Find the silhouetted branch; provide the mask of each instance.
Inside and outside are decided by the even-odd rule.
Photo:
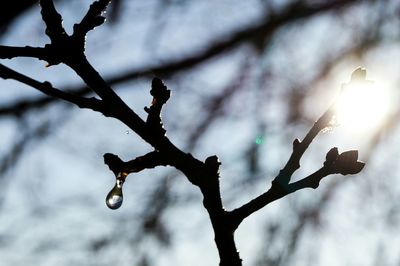
[[[293,151],[288,161],[277,177],[273,180],[279,183],[283,186],[287,185],[290,181],[292,175],[300,166],[300,160],[304,153],[311,143],[316,136],[323,130],[327,128],[333,119],[335,110],[335,105],[333,104],[314,124],[302,141],[295,139],[293,143]]]
[[[63,42],[53,41],[46,46],[52,59],[49,64],[60,62],[64,63],[73,69],[82,79],[102,100],[105,106],[105,110],[100,111],[104,114],[116,118],[127,125],[143,139],[159,151],[169,155],[168,163],[172,165],[186,174],[191,182],[196,183],[202,171],[195,174],[191,173],[194,169],[203,167],[202,163],[191,156],[184,153],[172,144],[167,137],[154,130],[155,121],[160,121],[158,117],[162,106],[169,99],[169,92],[160,80],[155,80],[153,84],[153,88],[151,92],[154,98],[152,107],[149,108],[149,118],[146,124],[133,110],[129,108],[104,80],[101,76],[92,66],[87,60],[84,54],[84,49],[80,44],[80,40],[66,34]],[[55,24],[60,21],[52,3],[46,0],[41,3],[44,8],[42,11],[44,19],[46,23],[50,23],[53,19]],[[105,7],[105,1],[100,1],[97,7],[92,5],[88,12],[96,13],[93,10],[98,8]],[[54,30],[59,31],[59,27],[47,27],[48,31]],[[92,24],[84,19],[82,23]],[[59,35],[50,33],[51,37]],[[88,19],[95,17],[88,15]],[[85,25],[82,29],[89,28]]]
[[[170,165],[183,172],[189,181],[200,188],[203,198],[203,204],[209,214],[220,259],[220,266],[238,266],[242,264],[234,239],[234,232],[243,219],[271,202],[288,194],[307,187],[316,188],[323,177],[333,173],[352,174],[359,172],[364,165],[356,160],[358,155],[354,150],[339,154],[335,148],[328,153],[323,167],[311,175],[289,185],[292,174],[300,167],[300,160],[305,151],[319,132],[328,126],[333,116],[333,106],[321,116],[301,142],[297,138],[293,144],[293,152],[287,163],[274,180],[270,189],[265,193],[232,212],[225,211],[222,204],[219,180],[219,169],[220,163],[217,156],[210,156],[203,162],[177,148],[167,137],[161,123],[161,109],[170,97],[170,92],[160,79],[153,79],[151,93],[153,100],[151,106],[145,109],[149,115],[145,123],[113,90],[88,61],[85,55],[85,37],[87,32],[105,21],[101,13],[110,1],[100,0],[93,3],[80,23],[74,26],[74,32],[70,37],[62,26],[62,17],[56,10],[52,0],[41,0],[42,16],[46,26],[46,33],[52,42],[43,48],[18,48],[14,50],[3,46],[3,58],[8,58],[7,49],[13,56],[24,55],[35,56],[40,59],[45,59],[51,65],[63,63],[73,69],[81,78],[101,99],[87,99],[53,88],[49,82],[41,83],[3,66],[0,70],[3,78],[12,78],[31,86],[47,94],[100,112],[117,119],[127,125],[145,141],[154,147],[155,151],[124,163],[118,156],[111,154],[104,154],[104,161],[117,177],[116,185],[110,193],[117,189],[121,199],[117,209],[122,201],[122,184],[127,174],[162,165]],[[257,38],[269,36],[284,24],[294,21],[353,2],[349,0],[323,2],[312,5],[297,2],[281,12],[268,17],[259,24],[236,33],[199,54],[173,63],[162,69],[166,73],[187,68],[230,49],[242,43],[252,42]],[[138,75],[138,71],[127,76],[121,76],[113,81],[115,82]],[[153,68],[139,74],[143,75],[161,70]]]
[[[349,151],[339,154],[337,148],[333,148],[327,153],[326,160],[322,168],[310,175],[294,183],[289,183],[292,175],[300,166],[300,160],[303,155],[315,137],[323,130],[329,126],[335,114],[335,103],[333,103],[329,109],[317,120],[302,141],[295,139],[293,143],[293,151],[288,161],[284,167],[274,179],[269,190],[240,207],[230,212],[235,229],[247,217],[253,213],[261,209],[270,203],[276,200],[303,188],[317,188],[322,178],[328,175],[339,173],[343,175],[351,174],[355,174],[361,171],[364,166],[363,162],[357,161],[358,155],[358,151]],[[358,69],[352,73],[354,74],[358,70]]]
[[[348,151],[341,154],[337,154],[337,148],[333,148],[328,152],[326,160],[322,168],[321,168],[312,174],[297,181],[283,186],[276,178],[272,181],[272,185],[268,191],[264,193],[240,207],[230,212],[232,222],[235,227],[239,226],[242,221],[253,213],[261,209],[274,201],[299,190],[306,188],[310,188],[317,189],[321,180],[328,175],[339,173],[343,175],[360,173],[365,164],[357,159],[358,156],[357,151]]]
[[[42,96],[34,99],[29,98],[20,100],[8,105],[3,105],[0,109],[0,116],[20,114],[33,109],[44,107],[51,103],[58,102],[58,98]],[[175,64],[170,62],[153,69],[159,69],[158,71],[154,71],[150,68],[145,67],[141,70],[129,70],[124,73],[115,75],[117,76],[106,79],[107,84],[112,85],[116,85],[130,80],[136,78],[145,76],[155,72],[162,74],[166,74],[169,73],[170,66]],[[315,80],[317,80],[326,74],[336,62],[347,56],[349,56],[357,52],[361,49],[362,50],[372,47],[377,43],[378,38],[371,39],[368,37],[357,44],[340,53],[340,55],[326,60],[328,62],[321,68],[321,72]],[[86,86],[79,86],[81,87],[67,88],[64,91],[77,95],[82,96],[91,92],[91,89]],[[2,57],[2,46],[0,46],[0,57]],[[216,117],[207,115],[213,119]],[[197,128],[204,128],[201,125]],[[194,147],[191,143],[189,146]],[[13,56],[20,56],[16,54]],[[181,60],[185,62],[185,59]],[[187,69],[185,68],[180,70]],[[22,52],[22,56],[24,56]]]
[[[101,101],[95,98],[86,98],[74,95],[63,91],[53,87],[50,82],[40,82],[27,76],[13,70],[7,67],[0,63],[0,77],[4,79],[13,79],[20,82],[32,87],[47,95],[61,99],[74,104],[81,108],[88,108],[99,112],[103,112],[104,108]]]
[[[107,79],[107,84],[112,85],[119,84],[134,79],[147,76],[160,75],[171,75],[195,66],[211,58],[229,50],[258,36],[265,33],[272,34],[282,26],[288,23],[327,11],[335,9],[358,1],[355,0],[343,0],[341,1],[332,1],[325,3],[320,3],[319,5],[307,6],[303,4],[299,6],[290,6],[281,13],[276,14],[272,17],[266,15],[266,19],[259,24],[238,31],[227,38],[212,42],[215,43],[203,51],[184,58],[170,61],[164,64],[159,64],[123,71],[111,78]],[[37,108],[57,101],[57,98],[38,98],[33,100],[29,99],[19,101],[13,106],[7,106],[0,109],[0,115],[9,114],[15,114],[16,109],[20,113],[31,108]],[[0,45],[0,58],[8,58],[18,56],[25,56],[36,57],[43,60],[50,60],[44,55],[40,55],[20,50],[12,50],[11,56],[7,54]],[[69,89],[77,95],[84,95],[92,90],[84,86],[76,89]],[[63,53],[68,53],[72,46]],[[48,64],[55,64],[60,62],[54,62]],[[36,49],[44,49],[42,48],[33,48]]]
[[[51,43],[45,46],[46,51],[49,58],[47,60],[50,65],[61,63],[65,64],[72,68],[93,91],[103,100],[106,107],[103,114],[117,118],[126,124],[140,136],[145,140],[147,135],[144,121],[131,109],[120,98],[103,79],[100,75],[91,65],[87,60],[84,51],[84,38],[76,38],[74,35],[70,36],[66,34],[62,27],[62,19],[55,9],[52,0],[41,0],[42,12],[42,16],[47,26],[46,32],[51,39]],[[75,26],[76,31],[81,34],[92,26],[97,22],[90,22],[98,17],[96,15],[100,9],[104,8],[109,1],[100,1],[94,3],[89,9],[88,13],[82,21],[81,29],[79,24]]]
[[[79,24],[74,24],[74,29],[73,36],[80,39],[84,42],[84,39],[86,35],[89,31],[94,29],[95,27],[99,26],[104,23],[105,19],[101,14],[106,8],[111,1],[112,0],[100,0],[93,3],[92,3],[87,13]]]
[[[104,162],[115,175],[116,177],[120,173],[124,173],[125,177],[131,173],[139,172],[145,169],[154,168],[157,166],[165,166],[168,164],[164,157],[157,151],[154,151],[144,155],[136,158],[126,162],[123,161],[116,155],[109,153],[104,154]]]
[[[40,0],[39,2],[41,6],[41,12],[42,18],[46,25],[46,33],[49,37],[52,42],[57,42],[61,40],[66,34],[66,33],[62,25],[62,18],[55,8],[53,1],[54,0]]]
[[[24,46],[26,47],[18,47],[6,46],[0,45],[0,58],[3,59],[11,59],[17,57],[31,57],[36,58],[42,60],[47,60],[49,59],[44,48],[36,47]]]
[[[168,100],[170,96],[170,92],[167,88],[159,78],[154,78],[152,82],[152,88],[149,93],[153,96],[153,99],[150,107],[145,107],[145,111],[149,114],[147,118],[146,123],[151,130],[152,130],[155,135],[163,136],[165,133],[162,123],[161,118],[161,111],[162,107]]]

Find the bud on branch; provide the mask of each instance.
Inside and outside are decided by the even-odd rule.
[[[329,169],[329,172],[333,174],[343,174],[341,175],[355,174],[359,173],[365,165],[365,163],[361,161],[358,161],[358,150],[353,150],[347,151],[339,154],[338,149],[335,147],[328,152],[326,156],[326,160],[324,163],[324,167]]]

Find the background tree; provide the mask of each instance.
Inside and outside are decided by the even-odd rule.
[[[185,150],[192,151],[195,156],[204,159],[211,154],[218,154],[223,162],[221,176],[229,176],[229,182],[223,182],[222,187],[228,209],[238,206],[266,189],[265,176],[274,176],[290,153],[291,145],[287,145],[296,137],[303,135],[309,125],[327,106],[325,99],[331,99],[340,83],[347,79],[347,74],[359,64],[367,65],[372,73],[386,72],[387,87],[395,87],[398,67],[398,51],[394,47],[398,37],[398,8],[395,1],[369,2],[342,1],[328,4],[297,3],[279,6],[253,2],[234,6],[221,4],[216,7],[209,2],[203,6],[185,2],[156,2],[148,4],[128,4],[141,12],[135,13],[125,8],[129,21],[121,22],[147,26],[145,18],[155,18],[149,14],[138,16],[145,10],[163,10],[162,15],[156,17],[148,35],[135,32],[135,41],[129,42],[129,52],[121,54],[122,49],[116,45],[117,57],[104,54],[108,39],[101,36],[119,36],[114,27],[112,35],[99,29],[93,32],[93,43],[99,42],[99,46],[90,49],[89,40],[87,53],[97,67],[103,65],[98,51],[111,66],[100,71],[110,74],[109,83],[119,90],[117,84],[136,78],[157,75],[169,78],[167,82],[169,89],[186,88],[175,92],[166,107],[165,124],[170,138]],[[139,196],[130,198],[137,212],[123,217],[121,213],[109,215],[113,221],[120,217],[122,224],[128,227],[131,237],[127,237],[124,228],[117,225],[115,232],[106,222],[97,224],[102,228],[91,235],[90,230],[77,231],[85,234],[78,239],[89,239],[80,248],[82,253],[76,252],[68,260],[79,260],[88,246],[101,251],[99,260],[108,265],[107,259],[129,261],[125,256],[116,258],[108,255],[117,252],[127,254],[127,243],[131,243],[136,251],[130,253],[141,263],[146,263],[146,244],[151,247],[150,255],[154,254],[155,246],[140,234],[136,234],[132,228],[143,228],[162,243],[180,247],[185,241],[176,241],[181,233],[189,240],[194,238],[189,232],[200,231],[198,224],[206,224],[206,220],[193,224],[192,230],[185,230],[180,227],[189,225],[171,217],[186,217],[187,213],[179,211],[182,202],[190,203],[196,211],[200,208],[198,191],[182,185],[181,178],[174,177],[157,169],[157,174],[167,174],[169,178],[142,179],[140,174],[130,181],[132,194]],[[72,173],[63,175],[71,166],[71,160],[65,158],[57,147],[58,163],[53,162],[54,154],[45,148],[37,149],[37,156],[21,156],[22,175],[31,174],[30,164],[36,166],[43,162],[50,162],[50,173],[61,178],[62,190],[53,182],[46,182],[42,174],[36,182],[29,178],[6,178],[4,182],[11,181],[4,206],[14,209],[12,213],[18,213],[19,191],[26,193],[25,185],[30,191],[30,195],[37,195],[35,207],[23,208],[36,216],[41,221],[46,220],[43,212],[63,214],[58,216],[64,220],[67,213],[101,217],[103,221],[107,214],[93,210],[88,215],[82,205],[103,207],[103,203],[97,203],[99,198],[106,193],[105,185],[100,177],[105,176],[103,167],[100,171],[86,169],[86,164],[78,164]],[[375,186],[377,180],[338,181],[334,180],[318,193],[297,194],[289,205],[287,200],[263,215],[268,222],[265,242],[269,245],[262,260],[266,263],[286,265],[291,258],[298,264],[307,263],[295,257],[297,252],[304,260],[304,254],[310,254],[309,260],[323,259],[325,250],[318,254],[307,248],[306,237],[314,225],[325,226],[320,232],[329,232],[329,225],[336,222],[333,216],[319,224],[321,213],[341,213],[334,206],[345,192],[335,192],[348,190],[355,186],[362,192],[366,191],[364,185],[378,190],[383,185]],[[4,152],[9,151],[3,162],[4,176],[9,177],[11,172],[5,172],[8,166],[15,163],[18,154],[29,147],[28,142],[47,133],[52,129],[65,128],[59,124],[65,122],[67,113],[63,106],[53,100],[23,91],[10,95],[10,88],[15,85],[7,81],[2,112],[3,117],[16,116],[19,122],[11,122],[6,118],[4,125]],[[56,132],[49,145],[64,147],[65,142],[71,143],[82,157],[88,157],[110,151],[120,154],[124,158],[131,158],[133,148],[139,156],[150,149],[132,138],[133,133],[114,123],[105,125],[109,130],[102,138],[98,128],[90,135],[87,122],[83,122],[82,113],[78,109],[81,126],[65,129],[64,135]],[[43,70],[41,61],[34,65],[26,61],[6,63],[24,73],[47,80],[50,73],[52,85],[79,81],[67,69],[58,66],[49,68],[44,72],[32,71],[37,64]],[[62,246],[56,250],[68,250],[68,243],[73,243],[72,238],[64,237],[65,241],[59,241],[58,237],[62,238],[62,233],[55,236],[44,237],[44,242],[26,249],[34,254],[47,254],[47,259],[57,258],[57,252],[51,248],[55,242]],[[120,95],[137,110],[148,104],[148,93],[131,91],[133,87],[148,88],[149,78],[128,84],[129,93],[121,91]],[[353,135],[348,143],[341,138],[343,149],[360,145],[361,154],[368,154],[368,148],[377,146],[382,127],[368,131],[370,135],[364,133],[361,143],[355,143]],[[195,28],[196,22],[203,28],[207,22],[196,21],[196,14],[201,18],[206,12],[211,19],[208,6],[215,10],[217,19],[208,22],[223,25],[222,29],[215,27],[202,35]],[[4,44],[15,45],[18,39],[23,45],[41,46],[48,42],[44,38],[35,40],[36,44],[19,38],[18,34],[26,35],[15,30],[5,38]],[[86,11],[79,3],[65,5],[62,14],[74,9],[74,14],[65,28],[72,28],[71,22],[79,21]],[[67,197],[57,199],[64,202],[68,199],[71,210],[58,210],[60,203],[49,204],[47,200],[58,198],[54,194],[67,190],[68,186],[74,187]],[[384,197],[376,199],[369,194],[371,202],[391,202],[391,207],[380,208],[376,216],[382,218],[390,209],[392,219],[396,219],[395,202]],[[11,247],[30,237],[29,233],[19,232],[19,236],[13,235],[14,230],[9,230],[3,237]],[[320,162],[329,147],[316,146],[311,152],[315,159],[310,158],[310,166],[315,168],[315,160]],[[192,42],[188,31],[178,27],[183,12],[191,19],[187,26],[197,38]],[[185,57],[184,47],[197,47],[200,39],[207,40],[214,39],[208,47],[190,52]],[[239,236],[239,241],[244,244],[238,248],[256,258],[255,243],[246,251],[246,247],[251,241],[245,241],[245,235]],[[68,86],[80,97],[89,91],[85,87]],[[142,39],[147,45],[135,54],[139,36],[146,36]],[[396,109],[385,127],[395,129]],[[254,233],[253,226],[245,223],[241,229],[244,234]],[[241,134],[222,136],[220,132],[232,132],[235,126],[241,129]],[[136,64],[129,70],[112,73],[116,65],[123,70],[128,64]],[[300,176],[313,170],[306,161]],[[329,144],[339,141],[329,139],[327,135],[319,142]],[[227,12],[231,21],[224,16],[218,16],[221,10]],[[171,40],[178,40],[184,36],[182,46],[176,41],[170,46]],[[363,229],[363,223],[359,221],[351,223]],[[99,158],[95,158],[95,168],[100,168]],[[83,177],[74,179],[76,172],[81,172]],[[392,185],[392,193],[384,193],[388,197],[396,193]],[[181,132],[188,132],[187,136],[173,135]],[[373,155],[381,157],[377,147]],[[96,185],[103,190],[96,195]],[[396,257],[390,256],[389,263],[395,261]],[[99,125],[105,118],[100,118],[95,124]],[[389,169],[386,164],[389,160],[379,166]],[[355,253],[350,260],[359,260]],[[243,102],[247,103],[248,109],[244,111]],[[123,46],[123,41],[111,42]],[[207,247],[211,242],[210,237],[205,242]],[[323,96],[318,88],[325,88]],[[306,194],[314,194],[311,201]],[[34,161],[29,163],[29,158],[39,158]],[[99,136],[99,140],[93,140],[93,135]],[[176,59],[173,54],[184,55]],[[88,114],[91,122],[96,118]],[[235,10],[240,10],[240,16],[235,14]],[[137,217],[143,218],[142,222],[137,222]],[[284,112],[286,104],[291,108]],[[21,134],[21,140],[13,138]],[[50,223],[44,223],[47,231]],[[11,222],[6,218],[3,225]],[[161,59],[166,63],[156,64]],[[181,96],[181,101],[172,99]],[[145,118],[147,113],[138,113]],[[81,151],[84,144],[88,149]],[[174,232],[171,240],[169,231]],[[224,18],[223,24],[217,18]],[[26,24],[32,25],[32,18]],[[312,42],[317,47],[309,47]],[[391,60],[383,60],[385,55]],[[125,30],[122,35],[127,39]],[[88,139],[94,142],[90,146]],[[95,152],[89,148],[95,146]],[[372,244],[380,241],[368,241]],[[171,250],[166,254],[175,254]],[[43,32],[42,27],[36,32]],[[7,135],[12,136],[7,142]],[[383,152],[388,157],[388,150]],[[93,225],[86,217],[87,223]],[[170,257],[167,264],[172,263]],[[119,136],[116,140],[112,135]],[[131,32],[133,27],[127,27]],[[386,54],[381,54],[383,48]],[[121,147],[127,147],[121,152]],[[337,22],[333,27],[332,21]],[[202,249],[197,246],[194,250]],[[163,263],[161,258],[158,263]]]

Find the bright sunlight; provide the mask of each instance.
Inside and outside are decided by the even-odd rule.
[[[362,78],[352,76],[352,79],[350,83],[344,85],[342,92],[338,101],[337,110],[337,121],[340,126],[343,127],[350,132],[357,134],[363,134],[368,132],[377,130],[382,125],[389,113],[390,109],[390,96],[387,88],[378,86],[378,84],[374,82],[365,80],[366,71],[359,68],[352,73],[357,75],[356,71],[364,71],[362,74]]]

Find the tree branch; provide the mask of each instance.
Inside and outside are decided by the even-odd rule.
[[[287,185],[290,181],[291,177],[296,170],[300,167],[300,160],[304,153],[311,143],[316,136],[323,130],[327,128],[333,119],[335,113],[335,109],[336,103],[333,103],[329,109],[317,120],[306,135],[302,141],[295,139],[293,143],[293,151],[288,161],[284,167],[279,173],[277,177],[275,177],[274,181],[279,182],[283,186]]]
[[[68,102],[74,103],[76,105],[81,108],[87,108],[96,111],[104,113],[104,107],[102,101],[95,98],[86,98],[74,95],[63,91],[53,87],[50,82],[40,82],[27,76],[22,74],[7,67],[0,63],[0,77],[4,79],[13,79],[20,82],[32,87],[47,95],[59,98]]]
[[[99,26],[104,23],[105,19],[101,14],[106,8],[111,1],[112,0],[98,0],[91,4],[91,5],[87,13],[84,17],[79,24],[75,24],[73,29],[74,31],[72,36],[79,39],[84,42],[84,39],[86,35],[89,31],[94,29],[95,27]]]
[[[57,42],[65,36],[67,36],[67,35],[62,25],[62,17],[56,10],[54,5],[53,0],[41,0],[39,1],[41,8],[41,12],[42,18],[46,25],[46,31],[45,29],[46,34],[50,37],[51,42]]]
[[[322,167],[317,171],[310,175],[302,179],[287,186],[283,187],[278,183],[273,181],[271,186],[269,190],[262,194],[240,207],[230,212],[229,215],[231,219],[233,228],[237,228],[243,220],[255,212],[259,210],[278,199],[304,188],[314,188],[318,187],[319,181],[330,173],[326,168]]]
[[[67,35],[62,27],[62,19],[61,15],[57,13],[52,0],[41,0],[40,2],[42,9],[42,16],[47,26],[46,33],[51,38],[51,43],[46,45],[45,49],[49,58],[49,65],[64,63],[73,69],[82,79],[103,101],[106,107],[103,111],[104,115],[111,116],[116,118],[122,121],[126,124],[140,136],[147,141],[147,130],[144,122],[133,110],[129,108],[104,80],[96,70],[91,65],[87,60],[84,51],[84,38],[82,39]],[[96,20],[96,14],[106,6],[109,1],[100,0],[91,5],[87,14],[80,24],[75,26],[76,31],[80,34],[85,30],[89,29],[90,25],[94,25],[92,20]]]
[[[293,143],[293,151],[288,161],[284,167],[274,179],[269,190],[256,198],[229,213],[234,227],[237,228],[244,219],[253,213],[259,210],[268,204],[288,194],[304,188],[317,188],[321,180],[326,176],[332,174],[339,174],[346,175],[359,173],[366,164],[358,160],[358,150],[347,151],[339,154],[337,147],[331,149],[327,154],[323,167],[311,175],[293,183],[289,183],[292,175],[300,166],[300,159],[318,133],[328,127],[332,121],[335,115],[337,106],[337,98],[328,109],[313,125],[302,141],[295,139]],[[350,83],[370,82],[366,80],[366,70],[362,68],[357,68],[351,75]]]
[[[161,110],[163,105],[167,102],[170,97],[170,92],[167,88],[159,78],[154,78],[152,82],[152,88],[149,93],[153,96],[153,99],[150,107],[145,107],[145,111],[148,113],[148,117],[146,123],[155,136],[155,137],[159,137],[164,135],[166,131],[163,127],[161,119]]]
[[[132,69],[121,73],[111,78],[107,79],[107,84],[114,85],[122,83],[130,80],[155,74],[160,75],[170,75],[190,68],[202,63],[207,60],[239,45],[255,37],[254,34],[258,32],[260,28],[265,28],[272,27],[269,31],[271,34],[284,25],[298,19],[317,14],[324,11],[328,11],[349,4],[358,2],[354,0],[343,0],[333,2],[323,3],[318,6],[308,7],[304,6],[298,9],[303,12],[297,13],[294,11],[290,11],[291,7],[282,12],[285,16],[279,19],[280,23],[272,23],[270,17],[266,15],[266,19],[261,23],[236,32],[226,39],[212,42],[215,43],[201,52],[181,59],[173,60],[167,63],[163,64],[149,66],[145,66],[139,69]],[[57,101],[57,98],[52,98],[42,97],[33,100],[29,99],[22,100],[10,106],[0,108],[0,115],[14,114],[16,109],[20,112],[34,108],[40,107]],[[83,95],[91,91],[88,87],[84,86],[74,89],[69,89],[77,95]],[[0,48],[0,58],[8,58],[6,54],[2,54]],[[275,19],[279,18],[282,14],[274,14]]]
[[[261,209],[270,203],[287,195],[305,188],[311,188],[315,189],[319,187],[321,180],[325,177],[332,174],[343,174],[341,175],[355,174],[359,173],[366,164],[358,160],[358,152],[354,150],[344,152],[339,155],[337,147],[333,148],[327,153],[325,162],[321,168],[312,174],[293,183],[287,184],[280,182],[278,178],[274,179],[269,190],[240,207],[230,212],[229,214],[231,218],[234,228],[237,228],[244,219],[253,213]]]
[[[32,47],[28,46],[22,47],[18,47],[6,46],[0,45],[0,58],[3,59],[11,59],[17,57],[31,57],[46,61],[49,59],[46,52],[45,48],[37,47]]]
[[[146,154],[147,155],[140,156],[136,158],[126,162],[122,161],[118,156],[110,153],[103,154],[104,162],[115,175],[116,176],[122,172],[124,176],[130,175],[128,174],[133,173],[139,172],[145,169],[149,169],[154,168],[158,166],[165,166],[169,164],[167,162],[160,152],[156,151],[151,152]]]
[[[215,240],[221,260],[220,266],[238,266],[242,264],[234,239],[234,231],[244,218],[276,199],[303,188],[310,187],[317,187],[321,179],[331,173],[353,174],[362,169],[363,164],[357,161],[357,155],[353,150],[340,154],[334,149],[328,152],[325,163],[322,168],[311,175],[299,181],[289,184],[291,176],[300,166],[300,158],[318,133],[323,129],[327,127],[333,116],[333,111],[332,107],[316,122],[305,137],[302,142],[296,139],[293,144],[293,152],[286,165],[274,180],[270,189],[265,193],[239,208],[229,213],[224,210],[220,194],[219,173],[219,162],[216,156],[208,157],[204,163],[178,149],[165,135],[162,127],[160,115],[163,104],[168,100],[170,93],[164,84],[158,79],[153,80],[151,93],[153,97],[152,105],[145,110],[149,113],[146,123],[131,109],[121,99],[87,60],[84,51],[84,37],[88,31],[104,22],[104,18],[100,16],[101,12],[110,1],[102,0],[94,2],[81,22],[74,26],[74,32],[73,36],[68,36],[62,26],[62,17],[57,13],[52,0],[41,0],[42,12],[43,19],[46,24],[46,33],[52,42],[44,47],[49,64],[64,63],[74,70],[82,79],[102,100],[87,99],[69,94],[54,88],[47,82],[41,83],[3,66],[0,71],[3,78],[12,78],[34,87],[46,94],[89,107],[93,109],[93,104],[102,103],[98,111],[116,118],[131,128],[144,140],[154,147],[155,151],[127,162],[123,162],[118,156],[111,154],[104,154],[105,162],[117,177],[116,188],[121,190],[123,181],[128,174],[161,165],[170,165],[180,170],[187,176],[188,180],[200,188],[203,196],[203,205],[208,211],[215,235]],[[172,65],[171,69],[192,66],[200,61],[217,55],[244,42],[254,43],[256,39],[263,38],[272,34],[276,29],[290,21],[301,19],[354,1],[346,0],[323,3],[310,6],[302,3],[295,3],[279,14],[270,16],[260,24],[252,28],[240,31],[212,47],[196,57],[191,58],[179,65]],[[19,53],[28,53],[26,50]]]

